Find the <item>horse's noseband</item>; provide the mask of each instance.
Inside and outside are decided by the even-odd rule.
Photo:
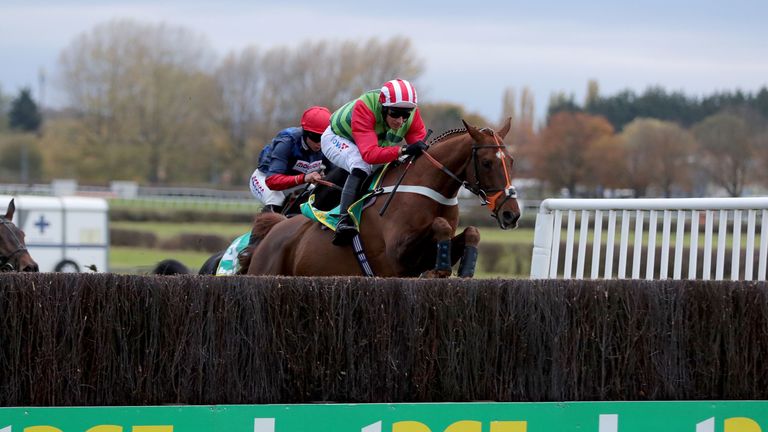
[[[477,154],[479,149],[488,148],[492,148],[496,149],[500,152],[504,152],[504,145],[500,143],[497,135],[490,129],[484,128],[492,133],[496,144],[484,145],[474,145],[472,148],[472,163],[474,168],[475,180],[473,184],[468,181],[463,182],[465,187],[480,198],[482,205],[488,205],[492,216],[498,220],[498,209],[502,207],[508,200],[517,198],[516,188],[511,184],[511,180],[506,165],[502,159],[506,183],[504,188],[485,189],[480,182],[479,177],[479,166]]]

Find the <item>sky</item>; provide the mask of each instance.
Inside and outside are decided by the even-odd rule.
[[[543,117],[550,95],[558,91],[574,96],[576,102],[582,104],[589,80],[596,80],[604,97],[629,88],[639,94],[652,85],[698,97],[722,91],[756,92],[768,83],[768,0],[718,0],[568,1],[473,0],[454,4],[445,0],[363,2],[359,0],[244,1],[146,0],[0,0],[0,90],[15,97],[21,87],[29,86],[39,100],[41,70],[46,75],[43,105],[60,106],[67,102],[56,86],[59,55],[77,36],[113,19],[131,18],[146,23],[163,23],[184,27],[205,37],[220,57],[253,44],[265,49],[275,46],[300,47],[304,41],[335,41],[404,36],[411,40],[415,51],[424,62],[424,73],[414,81],[421,101],[458,103],[494,122],[500,119],[504,89],[529,87],[535,98],[537,118]]]

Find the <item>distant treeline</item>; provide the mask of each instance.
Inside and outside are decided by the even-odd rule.
[[[40,406],[358,402],[682,400],[768,399],[768,343],[768,284],[758,283],[680,281],[574,280],[422,280],[343,278],[212,277],[194,276],[159,277],[104,274],[1,274],[0,289],[0,406]]]
[[[578,111],[605,117],[617,131],[621,130],[636,118],[650,118],[674,122],[688,128],[710,116],[725,110],[746,108],[768,118],[768,88],[762,87],[756,94],[739,91],[714,93],[700,98],[688,96],[680,92],[670,92],[659,86],[647,88],[641,95],[629,89],[610,96],[601,96],[595,93],[589,93],[585,104],[580,105],[575,102],[572,96],[568,97],[561,94],[552,98],[548,111],[549,116],[562,111]]]

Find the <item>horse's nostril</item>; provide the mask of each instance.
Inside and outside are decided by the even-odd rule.
[[[515,227],[520,215],[519,213],[511,211],[503,211],[501,217],[502,215],[502,220],[505,226]]]
[[[39,268],[37,264],[33,264],[35,265],[29,265],[25,266],[22,270],[24,272],[39,272]]]

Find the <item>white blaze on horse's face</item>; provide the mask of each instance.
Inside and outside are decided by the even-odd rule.
[[[496,154],[495,154],[498,159],[504,159],[505,157],[503,150],[501,150],[501,149],[497,151]]]

